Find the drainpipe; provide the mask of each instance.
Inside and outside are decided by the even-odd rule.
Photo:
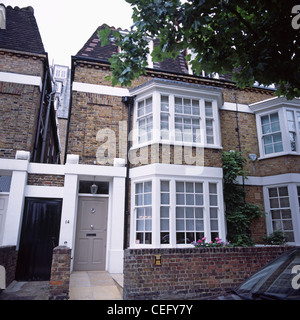
[[[238,109],[238,105],[237,96],[235,92],[235,96],[234,94],[235,97],[236,109],[235,115],[236,113],[236,127],[235,129],[237,133],[238,139],[238,146],[240,154],[242,152],[241,143],[240,134],[240,130],[238,114],[239,110]],[[243,175],[242,180],[242,184],[244,191],[245,189],[245,178]],[[244,197],[244,203],[245,201],[245,195]]]
[[[33,158],[33,162],[36,162],[37,152],[39,141],[40,130],[42,118],[44,102],[45,97],[47,80],[48,76],[48,68],[45,72],[45,76],[42,91],[42,95],[41,99],[39,116],[35,142]]]
[[[128,108],[128,117],[127,138],[127,161],[126,172],[125,189],[125,193],[124,224],[124,250],[128,248],[128,219],[130,214],[129,209],[129,174],[130,164],[129,157],[130,143],[129,136],[131,128],[131,115],[133,107],[134,99],[134,97],[131,97],[127,96],[122,98],[122,103],[124,103]]]
[[[47,96],[48,98],[48,103],[46,116],[46,120],[45,122],[43,135],[42,146],[41,156],[40,163],[43,163],[44,161],[45,150],[46,146],[46,142],[47,136],[48,126],[50,115],[51,104],[52,98],[56,91],[55,89]]]

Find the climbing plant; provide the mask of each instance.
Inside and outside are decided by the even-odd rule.
[[[226,210],[227,232],[227,240],[235,246],[249,246],[254,245],[254,241],[251,236],[250,225],[253,220],[254,219],[264,215],[262,208],[258,205],[246,202],[245,197],[246,196],[244,186],[238,183],[237,179],[239,175],[243,179],[247,179],[247,171],[244,170],[244,166],[246,162],[246,159],[241,152],[234,151],[222,152],[224,187],[224,199]]]

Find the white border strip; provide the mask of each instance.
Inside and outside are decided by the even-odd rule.
[[[249,107],[249,105],[245,104],[239,104],[228,102],[224,102],[223,107],[222,105],[221,110],[231,111],[235,111],[249,113],[254,113]]]
[[[88,93],[102,94],[106,95],[117,96],[121,97],[130,95],[129,90],[124,88],[118,88],[107,86],[93,84],[77,82],[73,82],[73,88],[72,86],[73,91],[78,91]]]
[[[28,75],[19,74],[4,72],[0,72],[0,81],[14,83],[38,86],[42,91],[42,78],[38,76],[34,76]]]

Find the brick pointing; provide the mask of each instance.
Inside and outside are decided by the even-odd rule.
[[[49,300],[68,300],[69,296],[69,287],[70,273],[71,253],[71,249],[67,247],[63,246],[59,246],[53,249],[53,254],[51,272],[50,283]]]
[[[205,248],[197,249],[193,248],[189,249],[129,249],[125,250],[124,261],[124,300],[153,299],[186,299],[203,297],[226,292],[225,290],[235,287],[244,280],[268,263],[290,248],[291,247],[273,246],[267,247]],[[154,265],[154,255],[162,254],[162,265],[158,266]]]
[[[18,253],[16,250],[16,246],[3,246],[1,247],[0,248],[0,265],[4,266],[6,273],[6,288],[15,278],[16,268]]]

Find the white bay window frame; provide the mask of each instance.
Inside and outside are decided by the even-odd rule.
[[[279,98],[274,98],[261,102],[250,105],[250,109],[256,114],[256,121],[260,156],[259,160],[262,159],[286,155],[300,155],[300,99],[288,100],[283,97]],[[264,138],[267,134],[270,136],[276,132],[263,133],[263,122],[262,118],[276,113],[278,114],[280,131],[278,129],[277,134],[281,133],[282,150],[277,152],[273,148],[273,152],[267,153],[265,150]],[[291,139],[291,134],[293,134],[294,140],[292,143]],[[291,118],[291,113],[293,116],[293,120]],[[292,121],[295,123],[292,125]]]
[[[130,237],[130,248],[173,248],[192,247],[191,243],[177,243],[176,238],[176,209],[179,205],[176,202],[176,182],[199,184],[203,184],[203,208],[204,236],[206,236],[208,241],[214,241],[214,237],[216,230],[212,228],[212,220],[214,220],[214,225],[218,225],[218,237],[225,241],[226,239],[223,195],[222,168],[215,168],[187,166],[159,164],[152,164],[136,168],[130,169],[131,185],[131,224]],[[137,184],[150,181],[152,182],[152,242],[151,244],[141,244],[136,238],[137,228],[135,200],[135,189]],[[169,243],[162,243],[161,238],[161,232],[166,230],[161,230],[161,207],[169,208]],[[169,191],[165,191],[169,196],[169,203],[161,203],[161,181],[169,181]],[[217,201],[212,204],[211,200],[212,195],[216,197]],[[212,207],[217,215],[212,216],[211,211]],[[216,187],[216,192],[212,191],[212,186]],[[195,204],[190,207],[197,207]]]
[[[220,122],[219,117],[219,109],[222,105],[222,93],[220,89],[206,87],[198,85],[189,85],[184,83],[172,81],[154,79],[145,84],[130,91],[130,94],[135,96],[135,101],[132,141],[132,149],[142,147],[150,144],[163,143],[173,145],[190,146],[212,148],[221,148]],[[187,139],[180,140],[176,139],[176,130],[175,117],[183,116],[183,118],[190,119],[191,125],[189,126],[193,129],[192,119],[197,119],[197,115],[183,113],[179,115],[175,111],[175,99],[180,98],[184,100],[197,101],[199,104],[199,116],[200,130],[196,141],[186,141]],[[139,127],[138,106],[141,101],[151,98],[152,96],[152,118],[153,122],[152,126],[152,139],[147,141],[141,142],[139,138]],[[168,110],[161,110],[162,97],[168,97]],[[164,116],[165,126],[168,118],[168,133],[166,130],[162,131],[161,124],[161,116]],[[211,104],[211,114],[207,115],[205,107],[206,103]],[[188,136],[192,132],[188,130],[184,133]],[[206,124],[208,120],[210,124],[208,131]],[[207,137],[210,133],[210,139]]]
[[[263,189],[265,209],[266,214],[266,220],[267,234],[270,234],[275,231],[273,223],[272,210],[277,210],[277,211],[286,209],[287,208],[280,204],[280,199],[279,201],[279,208],[272,208],[270,201],[270,197],[269,190],[277,188],[287,188],[288,194],[289,204],[287,207],[291,212],[291,218],[286,219],[292,221],[294,237],[294,242],[288,242],[288,244],[293,245],[300,245],[300,197],[299,199],[300,194],[297,189],[300,188],[300,173],[291,180],[290,174],[285,174],[287,175],[282,175],[270,177],[267,177],[268,182],[271,182],[271,184],[264,185]],[[283,220],[286,218],[282,217],[278,220]],[[297,180],[299,182],[293,182]],[[277,197],[280,198],[280,196]]]

